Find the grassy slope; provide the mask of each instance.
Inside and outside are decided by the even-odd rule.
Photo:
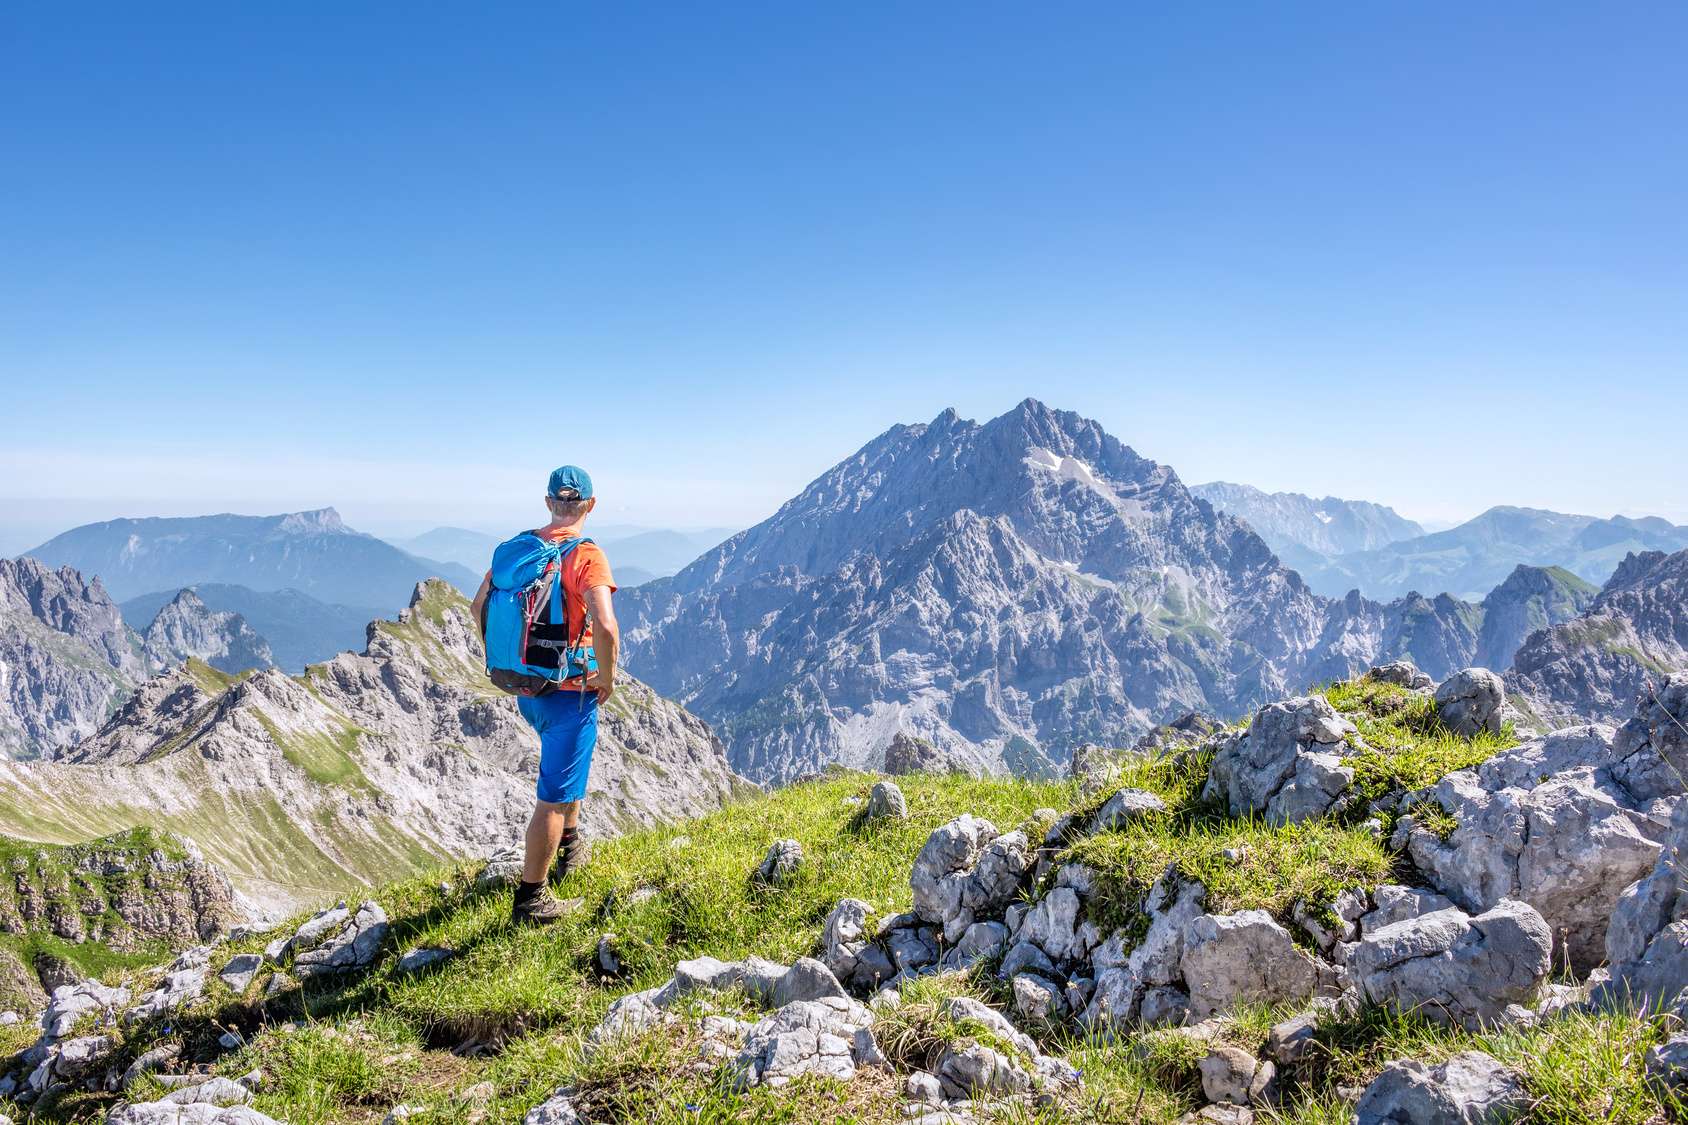
[[[590,867],[568,878],[560,893],[584,900],[578,910],[550,931],[512,931],[506,924],[507,892],[476,892],[470,867],[385,888],[380,896],[396,927],[381,966],[366,978],[293,994],[291,1012],[261,1016],[262,976],[244,1001],[221,991],[170,1031],[193,1051],[231,1024],[249,1032],[250,1045],[216,1063],[231,1076],[260,1065],[270,1077],[258,1108],[296,1124],[379,1121],[395,1103],[422,1107],[416,1122],[516,1122],[555,1087],[572,1081],[593,1122],[891,1122],[903,1120],[900,1079],[865,1070],[852,1083],[800,1082],[781,1091],[734,1092],[721,1066],[699,1063],[696,1024],[649,1034],[583,1059],[581,1039],[616,996],[666,980],[676,960],[703,953],[731,959],[753,953],[784,960],[815,951],[823,917],[842,896],[861,897],[888,914],[909,907],[909,865],[929,831],[961,811],[984,815],[1006,831],[1043,806],[1072,810],[1097,803],[1067,783],[973,780],[958,776],[901,778],[913,814],[908,822],[857,829],[853,816],[872,778],[839,772],[817,781],[746,800],[686,825],[649,829],[599,846]],[[1157,790],[1172,807],[1159,821],[1079,843],[1073,855],[1097,866],[1108,892],[1099,909],[1128,925],[1143,891],[1170,861],[1207,881],[1215,908],[1264,907],[1283,917],[1297,897],[1322,901],[1340,887],[1402,877],[1373,834],[1350,820],[1281,828],[1228,821],[1198,800],[1205,763],[1198,755],[1183,763],[1141,766],[1127,780]],[[1642,1081],[1641,1057],[1663,1034],[1662,1020],[1631,1016],[1563,1018],[1537,1029],[1476,1036],[1372,1011],[1322,1030],[1320,1063],[1287,1075],[1283,1121],[1345,1122],[1351,1113],[1336,1089],[1366,1083],[1390,1057],[1436,1060],[1476,1044],[1523,1071],[1540,1121],[1641,1123],[1664,1120],[1664,1106]],[[1200,1104],[1197,1056],[1163,1032],[1134,1035],[1109,1044],[1056,1030],[1045,1041],[1084,1072],[1083,1093],[1041,1121],[1169,1121]],[[1368,742],[1396,753],[1361,772],[1367,787],[1418,786],[1501,747],[1504,738],[1470,742],[1442,734],[1424,705],[1396,689],[1338,684],[1327,695],[1355,715]],[[908,987],[904,1008],[876,1028],[888,1054],[912,1064],[931,1059],[943,1042],[974,1032],[940,1016],[943,996],[964,990],[1001,1004],[1005,996],[988,971],[927,979]],[[793,883],[779,888],[756,887],[746,878],[772,840],[787,836],[801,840],[809,860]],[[447,945],[459,954],[437,970],[407,979],[393,972],[398,953],[417,945]],[[594,947],[608,931],[629,967],[625,980],[599,981],[591,967]],[[1278,1012],[1240,1012],[1226,1037],[1257,1049]],[[103,1109],[102,1095],[78,1095],[48,1110],[41,1119],[66,1120]],[[133,1032],[123,1051],[132,1053],[157,1040],[157,1028]],[[739,1011],[743,1001],[725,996],[717,1010]],[[1240,860],[1219,853],[1241,845]]]

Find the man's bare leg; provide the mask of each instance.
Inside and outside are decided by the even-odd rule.
[[[523,881],[530,883],[542,882],[547,878],[565,832],[571,830],[577,830],[581,801],[559,804],[537,800],[526,833]]]

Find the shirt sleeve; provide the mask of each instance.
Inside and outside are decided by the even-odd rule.
[[[585,544],[580,551],[582,557],[581,584],[583,589],[588,590],[598,586],[608,586],[612,593],[617,589],[609,563],[603,551],[595,544]]]

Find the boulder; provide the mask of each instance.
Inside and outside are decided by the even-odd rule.
[[[354,913],[343,904],[315,916],[300,927],[291,940],[294,974],[306,978],[341,973],[373,966],[390,928],[383,909],[373,901],[364,901]]]
[[[456,951],[450,948],[429,946],[430,947],[415,947],[402,954],[397,962],[396,969],[397,973],[406,974],[420,972],[448,960],[456,955]]]
[[[1081,903],[1078,893],[1070,887],[1056,886],[1034,904],[1024,916],[1014,937],[1017,943],[1028,942],[1036,946],[1054,963],[1070,962],[1084,955],[1087,951],[1077,933]]]
[[[881,780],[872,787],[862,815],[865,823],[887,818],[900,820],[907,819],[909,812],[906,799],[900,788],[894,781]]]
[[[1438,717],[1445,728],[1457,735],[1471,737],[1483,732],[1500,733],[1503,724],[1513,716],[1506,701],[1504,682],[1499,675],[1487,669],[1474,667],[1455,672],[1436,687],[1434,696]]]
[[[106,987],[96,979],[89,979],[76,984],[61,986],[54,990],[40,1019],[42,1030],[40,1042],[45,1045],[67,1036],[85,1020],[95,1020],[103,1024],[111,1022],[116,1011],[130,1000],[130,991],[123,987]]]
[[[1296,946],[1289,932],[1263,910],[1251,910],[1229,915],[1202,914],[1189,922],[1185,930],[1180,968],[1189,991],[1191,1012],[1199,1019],[1231,1008],[1240,1003],[1272,1003],[1301,1001],[1313,997],[1321,982],[1316,961]]]
[[[1031,1074],[1006,1055],[976,1041],[948,1046],[940,1057],[935,1071],[946,1099],[957,1101],[978,1097],[1000,1097],[1023,1093],[1032,1086]]]
[[[1688,1093],[1688,1033],[1677,1033],[1664,1043],[1649,1050],[1645,1059],[1645,1071],[1649,1082],[1680,1099],[1684,1093]]]
[[[945,1002],[945,1013],[958,1022],[969,1021],[982,1025],[995,1036],[1029,1057],[1035,1057],[1038,1053],[1035,1042],[1027,1035],[1019,1030],[1000,1012],[979,1000],[966,996],[955,996]]]
[[[1342,762],[1356,736],[1354,725],[1340,716],[1322,696],[1309,696],[1265,705],[1257,711],[1246,734],[1223,744],[1213,758],[1203,797],[1224,801],[1234,816],[1261,815],[1274,824],[1295,822],[1331,811],[1350,788],[1355,772]]]
[[[1235,1046],[1222,1045],[1213,1048],[1199,1065],[1203,1093],[1210,1103],[1239,1105],[1268,1104],[1276,1098],[1275,1065],[1269,1061],[1262,1062],[1249,1052]]]
[[[828,915],[822,930],[822,961],[840,981],[851,987],[866,989],[880,979],[887,979],[893,973],[886,973],[883,978],[870,974],[871,979],[858,982],[856,977],[863,964],[862,955],[872,943],[872,936],[868,931],[874,912],[870,904],[860,899],[847,898],[840,901]]]
[[[1418,669],[1410,660],[1398,660],[1371,667],[1363,678],[1380,683],[1391,684],[1417,691],[1430,691],[1435,685],[1435,681],[1429,676]]]
[[[812,958],[804,957],[798,959],[773,985],[770,1002],[777,1007],[783,1007],[796,1002],[821,1000],[827,998],[848,998],[848,993],[825,964]]]
[[[1008,928],[1001,921],[974,922],[942,957],[942,966],[949,970],[965,968],[980,960],[996,956],[1002,952],[1008,941]]]
[[[1062,1015],[1065,1007],[1061,989],[1048,979],[1032,973],[1022,973],[1013,977],[1012,988],[1015,1010],[1024,1021],[1033,1026],[1053,1023]]]
[[[489,859],[476,878],[477,886],[483,889],[505,886],[513,887],[520,881],[525,863],[525,851],[522,844],[501,849]]]
[[[1527,904],[1505,899],[1490,910],[1473,916],[1453,907],[1386,926],[1364,936],[1349,949],[1347,967],[1352,982],[1366,999],[1405,1011],[1419,1011],[1435,1019],[1474,1030],[1500,1021],[1511,1004],[1527,1004],[1535,998],[1550,968],[1552,936],[1540,914]]]
[[[264,963],[264,956],[256,953],[244,953],[232,957],[218,973],[219,978],[232,990],[237,993],[244,993]]]
[[[1431,788],[1407,796],[1404,808],[1429,801],[1453,817],[1457,825],[1445,841],[1409,815],[1401,819],[1393,844],[1405,849],[1430,884],[1468,912],[1481,912],[1508,898],[1527,902],[1542,914],[1559,943],[1555,960],[1567,959],[1580,974],[1605,960],[1605,935],[1622,890],[1651,870],[1669,828],[1670,809],[1682,800],[1683,782],[1648,743],[1619,745],[1609,727],[1583,726],[1561,730],[1499,753],[1476,767],[1452,772]]]
[[[1463,1051],[1439,1066],[1408,1059],[1392,1061],[1366,1089],[1356,1108],[1356,1125],[1498,1125],[1524,1113],[1530,1103],[1518,1077],[1487,1054],[1479,1051]]]
[[[751,1029],[734,1063],[736,1081],[741,1087],[764,1085],[777,1088],[802,1075],[812,1074],[846,1080],[854,1076],[857,1065],[865,1065],[880,1056],[869,1029],[873,1019],[871,1011],[853,1000],[837,997],[793,1002],[764,1018]]]
[[[915,860],[910,878],[916,916],[941,928],[946,942],[956,942],[973,922],[999,916],[1021,891],[1032,865],[1025,837],[1017,832],[1000,835],[989,821],[964,814],[932,831]]]
[[[801,844],[793,839],[780,839],[771,845],[753,875],[753,881],[766,885],[779,886],[791,880],[802,866],[804,855]]]
[[[1146,790],[1127,787],[1119,790],[1110,797],[1097,812],[1091,828],[1092,832],[1122,829],[1132,823],[1165,812],[1167,807],[1157,795]]]

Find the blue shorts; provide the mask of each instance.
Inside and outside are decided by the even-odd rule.
[[[536,795],[540,801],[561,804],[581,800],[585,795],[598,728],[598,701],[595,692],[554,691],[540,697],[518,697],[518,707],[522,715],[540,736],[541,750]]]

